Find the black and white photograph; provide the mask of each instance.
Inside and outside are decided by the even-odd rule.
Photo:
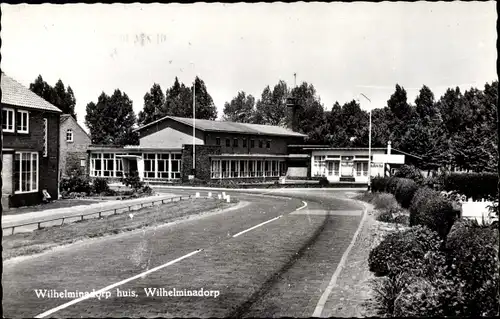
[[[497,1],[404,2],[351,2],[169,3],[0,3],[1,88],[0,141],[2,252],[2,318],[233,318],[496,317],[500,316],[499,211],[499,127],[497,55]]]

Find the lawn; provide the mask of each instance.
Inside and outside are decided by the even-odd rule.
[[[39,253],[54,247],[72,243],[84,239],[104,236],[170,222],[184,218],[188,216],[198,214],[217,209],[226,208],[236,203],[228,203],[218,200],[198,199],[192,200],[180,201],[166,204],[159,206],[149,207],[136,211],[131,214],[121,214],[105,216],[99,219],[89,219],[61,226],[57,226],[49,227],[26,233],[19,233],[3,238],[2,241],[3,250],[2,255],[4,261],[14,257],[34,254]]]

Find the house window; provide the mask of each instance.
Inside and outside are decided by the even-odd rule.
[[[156,178],[156,154],[144,154],[144,177],[147,178]]]
[[[226,147],[230,147],[230,139],[226,138]]]
[[[250,140],[250,147],[253,148],[255,147],[255,142],[252,138],[252,140]]]
[[[166,153],[162,154],[157,154],[158,178],[169,179],[169,164],[170,154]]]
[[[267,140],[266,144],[266,148],[269,149],[270,149],[271,141],[269,140]]]
[[[16,152],[15,156],[14,165],[14,177],[15,193],[38,192],[38,153],[32,152]]]
[[[220,160],[212,160],[211,165],[211,178],[219,178],[221,177],[220,164]]]
[[[261,140],[259,140],[259,148],[263,148],[263,141]]]
[[[238,147],[238,140],[239,139],[235,138],[233,140],[233,147]]]
[[[366,162],[360,162],[356,163],[356,172],[357,176],[362,176],[360,175],[367,176],[368,174],[368,163]]]
[[[66,132],[66,141],[69,142],[73,142],[73,133],[72,129],[68,129]]]
[[[89,167],[91,177],[119,177],[123,175],[123,168],[122,159],[115,157],[121,154],[109,153],[92,153],[90,159],[90,169]]]
[[[247,140],[245,137],[243,140],[243,147],[247,147]]]
[[[14,111],[13,109],[3,108],[2,111],[2,128],[4,132],[14,132]]]
[[[86,165],[86,160],[85,159],[81,159],[80,162],[80,167],[85,167]]]
[[[221,145],[221,142],[219,137],[217,137],[216,140],[216,145],[219,146]]]
[[[178,153],[174,153],[176,154],[171,154],[171,178],[174,179],[179,179],[181,176],[181,162],[182,154]]]
[[[314,176],[326,176],[326,156],[314,156],[314,167],[315,173],[314,171]]]
[[[20,133],[29,133],[29,115],[28,111],[18,111],[17,114],[16,125],[17,123],[17,132]]]

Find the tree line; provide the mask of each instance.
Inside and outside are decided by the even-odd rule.
[[[430,88],[423,85],[414,102],[408,101],[406,89],[397,84],[385,107],[372,109],[372,147],[384,147],[389,140],[395,148],[422,157],[418,164],[423,169],[435,169],[444,165],[450,165],[471,171],[494,171],[498,162],[498,146],[496,105],[498,98],[498,81],[486,83],[483,89],[472,88],[462,93],[458,87],[449,89],[437,100]],[[291,89],[281,79],[276,85],[264,87],[259,99],[242,91],[224,105],[222,120],[227,121],[285,126],[288,120],[287,107],[287,97],[294,97],[298,104],[298,131],[307,135],[307,143],[330,145],[336,147],[367,147],[369,113],[361,108],[358,100],[353,100],[342,104],[335,102],[330,110],[326,109],[312,84],[305,82]],[[192,117],[193,88],[182,83],[176,77],[172,86],[165,91],[155,82],[145,95],[143,108],[136,116],[133,110],[132,102],[125,92],[116,89],[111,96],[102,92],[95,103],[90,101],[86,107],[85,123],[89,127],[93,144],[116,145],[138,145],[138,135],[134,131],[135,127],[145,125],[166,116]],[[66,88],[60,79],[53,88],[39,76],[30,86],[31,90],[76,119],[74,109],[76,101],[70,86]],[[217,110],[203,80],[196,76],[195,82],[196,118],[216,120]]]

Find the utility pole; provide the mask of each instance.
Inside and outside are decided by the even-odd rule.
[[[371,190],[371,145],[372,117],[372,112],[371,101],[367,96],[362,93],[360,93],[362,96],[370,102],[369,117],[369,149],[368,168],[368,190]]]

